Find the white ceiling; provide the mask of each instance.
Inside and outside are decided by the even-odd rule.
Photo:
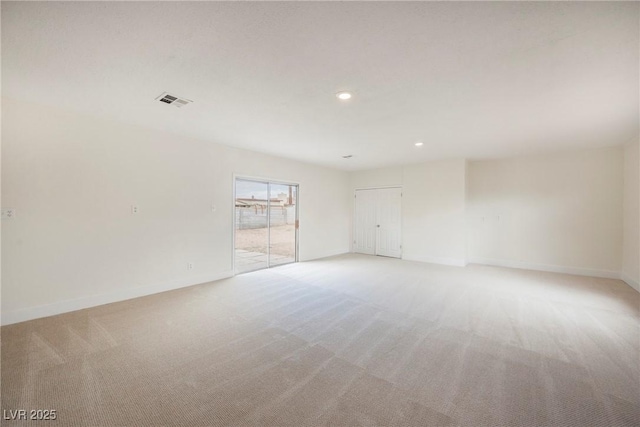
[[[356,2],[244,3],[2,2],[2,96],[19,98],[156,129],[342,169],[353,170],[452,157],[492,158],[548,151],[622,144],[639,133],[639,3],[509,3],[372,3]],[[182,110],[153,100],[165,90],[196,101]],[[354,99],[340,103],[333,94],[342,90],[354,91]],[[425,141],[421,149],[413,145],[416,140]],[[349,154],[355,157],[346,161],[340,156]]]

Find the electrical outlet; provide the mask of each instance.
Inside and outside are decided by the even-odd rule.
[[[137,214],[139,211],[139,209],[137,205],[132,205],[131,208],[131,213],[133,214]]]
[[[1,216],[2,220],[10,220],[16,217],[16,210],[13,208],[3,208],[1,212]]]
[[[187,264],[187,270],[193,270],[194,268],[194,264],[190,262],[188,263]]]

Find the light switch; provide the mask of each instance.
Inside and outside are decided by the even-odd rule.
[[[1,219],[4,220],[9,220],[15,218],[16,214],[16,210],[13,208],[3,208],[1,214]]]

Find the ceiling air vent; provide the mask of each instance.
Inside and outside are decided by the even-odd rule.
[[[183,107],[193,102],[193,101],[183,98],[164,92],[159,96],[155,99],[164,103],[175,106],[179,108]]]

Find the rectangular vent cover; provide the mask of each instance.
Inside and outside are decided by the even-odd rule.
[[[191,100],[173,95],[165,92],[159,96],[155,99],[161,102],[181,108],[193,102]]]

